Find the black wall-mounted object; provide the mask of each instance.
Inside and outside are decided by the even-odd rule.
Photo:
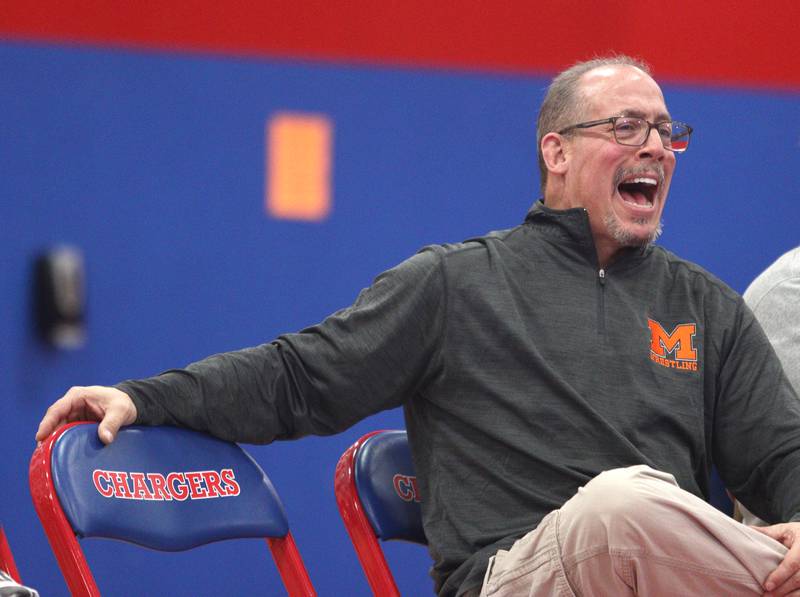
[[[33,292],[35,321],[40,338],[53,347],[61,349],[72,349],[84,346],[86,339],[86,279],[83,255],[80,250],[72,246],[58,246],[43,252],[37,256],[34,271],[34,287]]]

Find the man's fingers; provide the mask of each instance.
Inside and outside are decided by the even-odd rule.
[[[766,535],[782,543],[783,543],[782,539],[783,531],[779,529],[780,525],[773,525],[764,527],[758,526],[750,526],[749,528],[753,530]]]
[[[798,579],[793,575],[797,572],[790,566],[786,565],[786,560],[773,571],[767,578],[765,585],[767,593],[770,597],[781,597],[790,593],[799,587]]]
[[[787,581],[796,573],[797,569],[790,564],[785,560],[766,578],[765,587],[768,593],[772,597],[776,597],[784,595],[789,592],[798,587],[798,585]]]
[[[98,431],[98,435],[101,441],[106,445],[111,443],[114,439],[119,428],[119,426],[115,426],[106,422],[100,424]]]
[[[68,421],[72,408],[73,397],[78,393],[79,388],[73,387],[63,396],[48,408],[44,416],[39,425],[35,438],[38,441],[42,441],[48,437],[57,428]]]
[[[776,597],[787,595],[800,588],[800,542],[795,541],[795,534],[791,525],[779,524],[766,527],[758,528],[758,531],[780,542],[789,549],[780,565],[768,576],[765,582],[765,586],[768,595]]]
[[[107,409],[98,429],[98,435],[103,443],[108,444],[114,440],[121,426],[132,424],[135,420],[135,408],[127,396],[123,394],[125,400],[120,399]],[[130,410],[133,409],[133,414]]]
[[[769,591],[765,594],[769,597],[782,597],[798,595],[800,592],[800,577],[795,573],[794,575],[790,575],[782,584],[778,585],[773,589]]]
[[[35,437],[36,441],[39,442],[43,441],[58,425],[60,419],[54,415],[51,416],[48,412],[39,424]]]
[[[79,420],[99,420],[98,434],[101,440],[107,444],[113,440],[121,426],[131,424],[136,420],[136,408],[127,394],[115,388],[99,386],[89,387],[73,387],[60,399],[51,406],[40,423],[36,436],[36,440],[41,442],[60,426],[68,422]]]

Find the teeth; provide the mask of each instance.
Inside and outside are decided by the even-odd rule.
[[[637,183],[650,185],[655,186],[657,185],[657,180],[652,178],[643,177],[639,177],[625,182],[630,183]]]

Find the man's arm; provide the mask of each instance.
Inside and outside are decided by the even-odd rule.
[[[744,293],[745,302],[749,305],[773,347],[789,380],[796,391],[800,388],[800,296],[800,270],[798,261],[799,253],[796,249],[784,255],[757,278]],[[768,595],[782,596],[800,587],[800,578],[796,577],[800,564],[800,522],[789,522],[755,529],[786,545],[789,551],[781,564],[766,580]]]
[[[782,364],[785,372],[796,392],[800,386],[800,251],[796,248],[782,256],[754,280],[742,296],[751,309],[770,342]],[[742,514],[743,522],[759,526],[767,524],[756,517],[743,506],[736,502],[737,507]]]
[[[725,333],[726,343],[722,348],[721,369],[717,377],[713,437],[713,459],[727,488],[755,514],[767,522],[776,523],[795,520],[800,510],[800,455],[800,402],[763,330],[747,306],[741,303],[737,310],[735,319]]]
[[[738,311],[735,323],[725,334],[731,339],[724,350],[723,363],[719,376],[714,427],[714,460],[727,487],[758,516],[775,524],[754,529],[782,543],[788,550],[782,562],[765,580],[768,597],[790,595],[800,586],[800,497],[800,402],[763,330],[749,309],[743,303]]]
[[[297,334],[288,334],[261,346],[213,356],[178,370],[170,370],[152,378],[120,382],[113,393],[109,388],[71,391],[51,407],[41,424],[37,437],[45,437],[60,423],[85,417],[103,421],[102,429],[114,435],[121,424],[169,424],[204,431],[227,440],[257,443],[312,434],[330,434],[344,429],[370,414],[400,405],[437,372],[446,301],[441,249],[434,248],[420,253],[378,277],[370,287],[362,291],[354,305]]]

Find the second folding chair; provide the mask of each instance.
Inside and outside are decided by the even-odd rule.
[[[401,430],[372,432],[360,438],[339,458],[335,475],[335,492],[339,510],[373,593],[380,597],[394,597],[400,594],[379,541],[402,540],[423,545],[427,544],[422,525],[420,503],[421,499],[407,438],[406,432]]]

